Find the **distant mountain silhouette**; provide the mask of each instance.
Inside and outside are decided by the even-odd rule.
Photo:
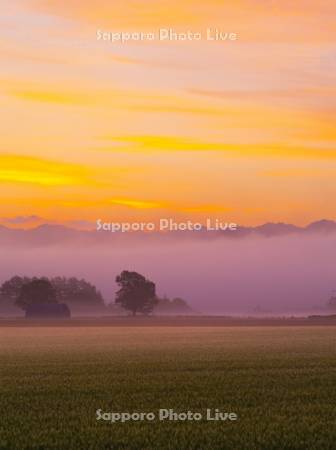
[[[8,217],[4,217],[0,219],[2,223],[9,225],[16,225],[33,224],[36,226],[44,222],[43,218],[36,215],[31,215],[29,216],[22,216]]]
[[[336,231],[336,222],[331,220],[321,220],[311,223],[304,229],[308,232],[331,233],[332,233]]]
[[[61,225],[47,224],[43,224],[35,228],[25,229],[10,228],[0,224],[0,245],[6,246],[10,245],[21,246],[36,247],[60,244],[86,244],[91,245],[100,244],[105,244],[111,242],[130,242],[137,241],[140,235],[142,241],[151,241],[157,239],[164,239],[162,234],[158,232],[146,233],[117,233],[80,230]],[[240,239],[255,236],[262,238],[269,238],[290,235],[323,235],[336,233],[336,221],[328,220],[323,219],[312,223],[305,227],[299,227],[294,225],[283,223],[266,223],[262,225],[254,227],[238,227],[237,231],[182,232],[165,233],[164,238],[173,240],[182,238],[195,239],[207,239],[230,238]]]
[[[62,243],[73,240],[77,241],[81,238],[82,231],[65,227],[66,226],[56,225],[43,224],[35,228],[23,230],[24,229],[13,229],[0,225],[0,241],[1,245],[12,244],[34,246],[41,246],[50,245],[56,243]]]
[[[268,237],[275,236],[284,235],[292,233],[294,233],[302,231],[302,229],[296,226],[290,224],[282,223],[265,223],[264,225],[258,226],[253,229],[252,230],[256,233],[261,234]]]

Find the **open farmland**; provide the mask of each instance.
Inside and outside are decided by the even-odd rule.
[[[0,370],[1,394],[0,449],[96,449],[242,449],[246,450],[297,449],[327,450],[335,448],[336,436],[335,410],[336,398],[336,328],[332,326],[234,326],[220,327],[198,326],[125,326],[121,327],[99,326],[16,326],[0,326]],[[237,413],[238,421],[145,421],[114,423],[96,419],[96,410],[120,412],[157,412],[161,408],[181,412],[190,410],[204,414],[207,408]]]

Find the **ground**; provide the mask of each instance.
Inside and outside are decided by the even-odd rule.
[[[1,391],[0,449],[71,449],[75,450],[132,449],[169,449],[296,450],[320,450],[334,449],[336,440],[335,408],[336,398],[335,382],[336,376],[336,326],[238,326],[198,326],[162,326],[138,326],[127,323],[123,326],[99,326],[91,325],[43,326],[23,323],[0,326],[0,357]],[[237,422],[172,422],[168,421],[112,423],[96,420],[96,410],[122,412],[133,411],[157,413],[159,408],[172,408],[178,412],[190,410],[204,414],[207,407],[238,414]]]

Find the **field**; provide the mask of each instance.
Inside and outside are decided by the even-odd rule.
[[[335,448],[336,436],[335,408],[336,400],[336,328],[332,326],[179,326],[103,326],[12,326],[0,326],[0,372],[1,392],[0,449],[71,449],[75,450],[132,449],[200,449],[264,450],[279,449],[326,450]],[[120,412],[157,412],[161,408],[205,413],[206,408],[237,413],[238,421],[165,421],[112,423],[96,419],[96,410]]]

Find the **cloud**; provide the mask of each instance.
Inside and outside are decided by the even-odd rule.
[[[137,209],[145,209],[162,208],[164,205],[158,202],[147,201],[128,199],[120,199],[116,198],[108,201],[108,203],[113,204],[113,205],[124,206]]]
[[[28,0],[32,10],[77,21],[83,25],[107,27],[132,31],[137,30],[149,30],[159,27],[168,26],[180,28],[211,27],[227,28],[236,30],[243,36],[245,41],[257,40],[269,43],[273,41],[306,41],[317,42],[330,40],[330,35],[335,33],[333,17],[335,12],[335,7],[330,0],[303,0],[299,2],[294,2],[287,0],[280,2],[265,0],[244,0],[237,2],[225,2],[217,0],[183,0],[162,1],[152,0],[114,0],[110,2],[103,0],[74,0],[70,2],[66,0]],[[319,28],[315,23],[324,23]]]
[[[289,99],[298,98],[306,99],[310,97],[329,97],[335,94],[336,91],[334,87],[314,87],[316,88],[270,89],[257,89],[259,90],[251,89],[229,90],[211,90],[195,88],[186,89],[188,93],[195,95],[217,99],[244,100],[251,100],[258,101],[267,99],[272,101],[272,98],[285,98]]]
[[[89,168],[80,165],[33,157],[20,155],[4,154],[0,154],[0,183],[24,183],[48,186],[61,186],[91,184],[97,184],[91,173]]]
[[[120,206],[124,206],[135,209],[163,209],[175,211],[180,212],[195,213],[208,212],[218,212],[228,211],[232,208],[225,207],[220,205],[193,205],[183,205],[176,203],[171,202],[153,201],[144,200],[126,199],[109,199],[106,203]]]
[[[155,135],[136,135],[134,136],[105,136],[104,139],[113,143],[114,147],[106,148],[104,150],[121,151],[119,150],[134,152],[134,151],[153,152],[167,151],[172,152],[211,151],[227,153],[231,156],[244,157],[274,157],[320,159],[336,159],[336,149],[315,148],[302,145],[296,145],[277,143],[260,143],[243,144],[207,141],[193,138],[175,136]]]
[[[140,135],[136,136],[130,136],[112,137],[112,141],[119,142],[129,148],[148,150],[190,151],[203,150],[219,150],[223,146],[220,144],[200,141],[195,139],[175,136],[157,135]]]
[[[13,217],[1,218],[0,221],[3,223],[15,225],[29,224],[33,224],[38,223],[43,221],[43,218],[40,217],[35,215],[32,215],[28,216],[17,216]]]
[[[103,87],[96,83],[93,84],[84,82],[78,84],[49,82],[50,83],[41,82],[37,84],[28,80],[10,79],[0,79],[4,92],[9,96],[29,102],[34,102],[67,106],[67,105],[108,107],[114,110],[127,109],[139,109],[139,102],[148,106],[148,102],[161,105],[163,101],[175,104],[180,100],[178,96],[173,97],[160,91],[153,91],[147,88],[143,89],[133,87],[113,88],[110,81],[107,86]]]
[[[336,170],[331,168],[324,168],[324,169],[313,167],[315,168],[299,168],[281,169],[264,171],[259,174],[269,177],[278,177],[282,178],[283,177],[287,178],[296,177],[304,177],[302,178],[311,177],[320,177],[325,179],[328,175],[329,176],[335,177],[336,174]]]
[[[193,70],[202,68],[202,65],[191,64],[190,61],[183,61],[175,62],[168,60],[161,60],[165,55],[160,54],[160,59],[153,60],[147,59],[133,58],[135,57],[123,56],[114,54],[109,58],[114,62],[123,64],[140,65],[147,66],[155,69],[159,69],[186,70]]]
[[[118,105],[122,104],[122,98],[128,94],[128,91],[115,90],[110,87],[105,91],[96,86],[81,84],[74,85],[73,83],[62,84],[55,82],[44,82],[36,83],[28,80],[14,79],[4,79],[0,80],[6,94],[21,100],[32,102],[56,104],[65,106],[69,105],[82,106],[87,106],[104,105],[108,104],[113,105]],[[130,97],[133,95],[129,92]]]
[[[85,95],[73,92],[52,91],[34,90],[19,90],[13,89],[10,93],[14,96],[21,99],[25,100],[41,102],[61,104],[63,105],[70,104],[77,104],[81,105],[90,103],[90,97]]]

